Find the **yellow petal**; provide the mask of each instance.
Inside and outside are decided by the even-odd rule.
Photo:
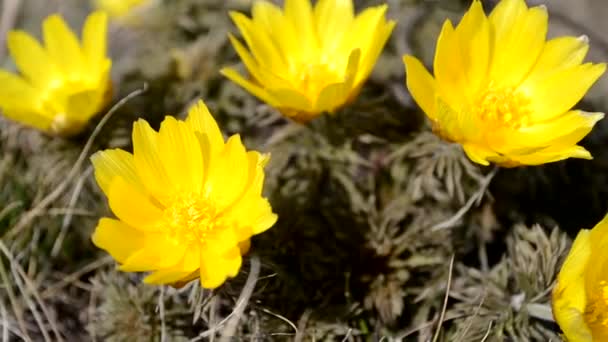
[[[557,118],[543,123],[535,124],[515,129],[508,127],[501,127],[493,130],[488,141],[488,146],[498,152],[505,154],[523,155],[539,151],[545,151],[549,149],[557,150],[571,147],[584,138],[592,129],[597,122],[603,118],[604,113],[588,113],[576,110],[568,112]]]
[[[285,0],[284,7],[285,16],[294,26],[296,37],[298,37],[298,43],[306,47],[308,51],[303,51],[304,55],[303,58],[306,59],[309,57],[317,55],[319,50],[319,42],[317,33],[315,28],[311,4],[309,0]]]
[[[167,198],[172,197],[174,194],[168,190],[172,189],[170,181],[158,153],[158,139],[157,134],[149,125],[146,121],[141,119],[134,123],[132,135],[134,155],[134,162],[139,178],[149,192],[157,199],[162,202]]]
[[[525,155],[514,155],[510,156],[511,159],[523,165],[539,165],[564,160],[569,158],[592,159],[591,154],[584,148],[580,146],[573,146],[569,147],[560,147],[550,148],[529,154]]]
[[[220,70],[220,73],[229,79],[245,89],[256,97],[272,106],[277,106],[279,102],[272,97],[268,92],[259,86],[247,80],[237,72],[233,69],[229,68],[224,68]]]
[[[135,186],[142,192],[144,188],[139,180],[136,171],[133,159],[133,155],[125,151],[118,149],[108,150],[100,151],[91,156],[91,160],[95,171],[95,179],[102,190],[107,196],[110,192],[110,186],[114,177],[123,177],[125,181]]]
[[[200,249],[196,246],[192,246],[191,248],[187,249],[182,260],[175,265],[171,267],[158,270],[145,277],[143,281],[148,284],[171,284],[185,279],[200,267]]]
[[[41,89],[45,89],[50,85],[59,82],[60,78],[57,67],[49,55],[40,45],[36,40],[26,33],[22,31],[9,31],[7,42],[9,50],[14,61],[20,71],[34,87]]]
[[[489,165],[489,158],[497,156],[497,153],[493,151],[478,145],[468,144],[463,144],[463,149],[469,158],[473,161],[477,163],[485,166]]]
[[[182,193],[187,192],[200,193],[205,176],[203,165],[201,146],[193,130],[183,122],[177,120],[173,117],[167,116],[161,124],[158,136],[158,151],[159,157],[175,193]]]
[[[257,1],[253,3],[252,13],[252,17],[258,26],[263,29],[272,41],[277,45],[278,51],[282,56],[288,66],[295,60],[302,60],[302,51],[305,50],[304,46],[294,39],[296,35],[295,28],[292,22],[287,19],[276,5],[266,1]],[[262,60],[262,64],[267,65]]]
[[[237,12],[230,12],[230,16],[240,31],[253,55],[258,63],[263,66],[267,65],[277,69],[277,72],[285,69],[285,64],[280,53],[266,33],[263,28],[242,14]]]
[[[229,34],[229,39],[232,45],[241,59],[245,65],[248,71],[257,82],[263,81],[259,71],[259,66],[257,62],[249,53],[245,47],[231,34]]]
[[[607,268],[608,264],[605,252],[608,245],[608,214],[590,231],[589,244],[585,245],[591,252],[589,259],[592,263],[592,267],[588,267],[585,273],[585,281],[587,293],[593,293],[590,291],[597,291],[597,286],[601,281],[606,280]]]
[[[239,247],[236,247],[225,255],[222,256],[214,254],[209,251],[201,251],[201,259],[200,276],[201,286],[205,288],[212,289],[216,288],[223,284],[227,277],[235,277],[241,266],[242,260]]]
[[[360,49],[355,49],[350,55],[345,74],[346,76],[344,82],[330,84],[323,88],[319,94],[314,111],[319,113],[326,112],[333,112],[347,101],[352,94],[353,90],[353,85],[358,69],[360,57]]]
[[[227,227],[223,229],[217,229],[207,236],[206,239],[205,248],[214,254],[222,255],[228,252],[238,245],[239,239],[236,231],[231,227]]]
[[[590,230],[581,230],[578,234],[564,263],[562,266],[557,278],[557,283],[553,290],[553,299],[552,304],[554,317],[567,338],[572,341],[592,341],[590,332],[584,321],[583,316],[586,306],[585,283],[584,274],[589,262],[591,253],[590,242]]]
[[[121,271],[130,272],[142,272],[174,267],[184,258],[188,246],[183,244],[178,243],[163,233],[156,234],[152,233],[145,234],[144,246],[138,251],[129,256],[119,268]]]
[[[414,57],[406,54],[403,58],[406,70],[406,82],[408,90],[416,102],[429,117],[432,120],[436,120],[435,109],[435,80],[426,69],[419,60]]]
[[[490,77],[495,83],[496,87],[508,87],[517,86],[531,70],[544,47],[548,24],[548,18],[546,8],[542,6],[535,7],[528,9],[524,0],[502,0],[496,5],[489,18],[494,34],[494,45]]]
[[[108,218],[101,218],[92,237],[93,243],[98,247],[107,251],[114,259],[120,263],[122,263],[135,252],[143,248],[145,240],[144,235],[139,231],[120,221]]]
[[[219,211],[221,211],[228,207],[238,199],[244,192],[248,176],[248,170],[242,166],[247,164],[247,157],[246,152],[239,135],[233,135],[228,140],[223,150],[216,158],[212,159],[205,185],[205,195],[212,199]]]
[[[452,108],[458,110],[465,107],[472,100],[462,95],[462,90],[467,88],[466,78],[462,67],[463,63],[461,59],[462,54],[458,45],[458,38],[455,33],[452,25],[450,21],[446,20],[438,37],[434,62],[434,72],[437,86],[436,90],[443,100]]]
[[[546,43],[540,56],[527,80],[529,82],[535,82],[550,75],[551,74],[570,67],[576,66],[581,64],[589,49],[588,40],[586,36],[578,37],[565,36],[552,39]]]
[[[316,31],[320,41],[321,49],[329,53],[337,47],[351,25],[354,19],[354,10],[352,0],[319,0],[316,4],[314,10],[314,19]]]
[[[107,31],[107,16],[105,12],[97,11],[87,17],[82,32],[83,52],[87,59],[89,68],[98,72],[102,72],[105,66],[106,61]]]
[[[161,225],[162,221],[163,211],[156,205],[150,201],[150,197],[143,193],[138,188],[136,184],[131,184],[121,176],[115,177],[112,180],[108,194],[109,204],[112,211],[116,216],[127,224],[138,229],[148,231],[158,231],[162,229]]]
[[[267,89],[268,92],[272,98],[276,98],[279,102],[278,106],[280,110],[282,107],[299,110],[300,111],[307,112],[314,111],[313,106],[310,100],[303,94],[295,90],[287,88],[283,88],[279,89]]]
[[[455,31],[457,37],[461,55],[461,68],[463,68],[464,76],[466,80],[467,86],[461,90],[467,93],[469,98],[474,98],[478,93],[481,87],[487,84],[487,76],[489,67],[490,49],[490,24],[484,12],[480,1],[475,0],[472,4],[470,8],[463,17]]]
[[[372,7],[366,9],[356,16],[346,36],[342,40],[336,54],[344,56],[350,55],[351,51],[357,48],[361,50],[361,54],[359,68],[355,82],[356,86],[368,77],[392,30],[395,24],[394,22],[386,22],[385,15],[388,7],[385,4],[380,6]]]
[[[43,22],[43,32],[45,44],[49,55],[56,65],[60,67],[64,73],[72,77],[78,77],[84,73],[84,67],[83,54],[77,38],[64,21],[59,15],[52,15]]]
[[[531,100],[529,107],[531,112],[531,117],[533,122],[538,122],[550,119],[564,113],[569,110],[579,101],[598,78],[605,72],[606,64],[588,64],[578,65],[552,74],[538,82],[526,82],[520,86],[520,90],[526,94]]]
[[[207,136],[209,141],[211,150],[214,155],[220,152],[224,146],[224,138],[216,122],[203,101],[199,100],[196,104],[189,109],[186,124],[190,126],[193,131],[202,133]]]
[[[36,91],[31,85],[21,78],[13,74],[0,70],[0,84],[3,84],[0,88],[0,113],[8,118],[17,122],[37,128],[43,131],[48,131],[54,119],[47,112],[41,109],[40,100]]]

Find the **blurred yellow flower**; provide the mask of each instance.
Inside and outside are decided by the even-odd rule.
[[[100,220],[93,236],[94,244],[110,253],[121,265],[119,270],[132,272],[153,271],[143,282],[154,284],[172,284],[181,283],[200,277],[201,285],[206,288],[217,288],[229,277],[234,277],[240,269],[242,261],[241,255],[247,251],[251,236],[263,232],[274,224],[277,218],[266,199],[261,196],[264,179],[264,166],[269,158],[255,151],[247,152],[238,135],[231,136],[225,143],[219,128],[202,101],[190,109],[186,121],[179,121],[169,116],[163,121],[158,134],[143,120],[136,121],[133,128],[133,154],[117,149],[101,151],[92,157],[97,182],[108,198],[110,207],[118,219],[104,218]]]
[[[546,41],[548,22],[547,9],[543,6],[528,8],[523,0],[501,0],[489,16],[485,15],[480,1],[476,0],[455,29],[448,19],[444,24],[438,39],[434,63],[435,79],[416,58],[406,55],[404,59],[407,75],[407,86],[414,99],[433,123],[435,131],[446,139],[462,144],[465,152],[475,162],[485,165],[493,162],[503,166],[536,165],[565,159],[570,157],[591,159],[591,153],[576,144],[591,131],[596,122],[603,117],[603,113],[588,113],[571,109],[584,95],[591,86],[605,72],[605,64],[581,64],[588,50],[587,37],[560,37]]]
[[[572,342],[599,341],[608,341],[608,215],[591,230],[584,229],[579,232],[563,265],[557,278],[557,282],[553,290],[553,314],[568,341]]]
[[[309,0],[286,0],[284,11],[268,1],[256,1],[253,6],[251,19],[240,13],[230,12],[231,16],[248,46],[250,52],[230,34],[230,40],[251,75],[250,81],[231,68],[222,68],[221,73],[251,93],[296,121],[306,122],[324,112],[333,112],[355,98],[372,70],[395,24],[385,19],[386,5],[372,7],[355,16],[352,0],[319,0],[313,8]]]
[[[22,31],[11,31],[8,36],[8,48],[23,77],[21,77],[0,69],[0,108],[5,116],[13,120],[36,128],[51,134],[68,135],[78,133],[96,113],[102,109],[110,98],[111,88],[109,76],[112,61],[106,57],[106,44],[107,16],[101,12],[96,12],[88,16],[83,28],[82,45],[60,16],[53,15],[44,20],[43,26],[44,48],[33,37]]]
[[[141,7],[152,0],[94,0],[94,6],[98,9],[107,12],[110,17],[117,18],[123,17],[128,14],[133,10]]]

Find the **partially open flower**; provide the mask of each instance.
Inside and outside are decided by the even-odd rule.
[[[255,151],[247,152],[238,135],[233,135],[225,142],[215,121],[202,101],[190,109],[187,121],[179,121],[172,117],[166,117],[157,133],[143,120],[136,121],[133,128],[133,154],[117,149],[99,152],[92,157],[97,182],[108,198],[110,207],[118,219],[101,218],[93,236],[93,243],[107,251],[121,264],[120,270],[133,272],[152,271],[143,281],[154,284],[176,284],[199,278],[204,288],[217,288],[229,277],[234,277],[240,269],[242,261],[241,255],[248,250],[251,236],[263,232],[274,224],[277,218],[266,199],[262,197],[264,170],[268,157]]]
[[[608,341],[608,215],[591,230],[584,229],[579,232],[563,265],[557,278],[557,283],[553,291],[553,314],[568,341],[577,342]]]
[[[432,122],[437,133],[448,140],[460,143],[469,157],[476,162],[487,166],[491,162],[504,166],[537,165],[573,157],[591,159],[591,153],[576,144],[589,133],[597,121],[603,117],[603,113],[588,113],[571,109],[585,94],[590,87],[605,72],[605,64],[582,63],[589,47],[586,37],[560,37],[546,41],[548,22],[547,9],[543,6],[528,8],[523,0],[501,0],[489,16],[484,13],[481,2],[476,0],[455,29],[448,19],[444,24],[438,39],[434,63],[434,78],[425,68],[420,61],[411,56],[403,56],[407,74],[407,87],[416,101]]]
[[[355,98],[372,70],[395,24],[385,19],[386,5],[367,8],[355,17],[352,0],[319,0],[313,8],[309,0],[286,0],[284,11],[268,1],[256,1],[253,6],[251,19],[240,13],[232,12],[231,16],[248,46],[250,51],[231,35],[230,40],[251,75],[251,80],[246,79],[233,69],[227,67],[221,71],[224,75],[270,105],[278,109],[286,116],[303,123],[325,112],[333,112]]]
[[[102,109],[110,98],[111,88],[109,76],[112,61],[106,57],[106,44],[107,16],[101,12],[95,12],[87,18],[82,31],[82,45],[60,16],[53,15],[44,20],[43,26],[44,48],[33,37],[22,31],[11,31],[8,36],[8,48],[23,77],[21,77],[0,69],[0,108],[5,116],[13,120],[36,128],[51,134],[70,135],[80,132],[90,119]]]

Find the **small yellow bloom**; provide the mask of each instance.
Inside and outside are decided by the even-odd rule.
[[[8,36],[8,48],[23,77],[21,77],[0,69],[0,107],[4,115],[11,119],[36,128],[51,134],[68,135],[78,133],[94,115],[102,109],[110,98],[111,88],[109,76],[112,61],[106,57],[106,44],[107,16],[101,12],[95,12],[88,17],[83,27],[82,45],[60,16],[53,15],[44,20],[43,26],[44,48],[33,37],[22,31],[11,31]]]
[[[553,291],[553,314],[568,341],[575,342],[608,341],[608,215],[591,230],[584,229],[579,232],[557,278],[557,283]]]
[[[368,8],[355,17],[352,0],[319,0],[313,8],[309,0],[286,0],[284,11],[267,1],[256,1],[253,6],[251,20],[241,13],[231,12],[231,16],[248,46],[250,52],[230,34],[230,40],[251,75],[251,80],[247,80],[233,69],[224,67],[221,73],[270,105],[297,121],[306,122],[324,112],[333,112],[355,98],[363,83],[367,79],[395,24],[385,19],[386,5]]]
[[[107,12],[110,17],[117,18],[124,17],[135,9],[143,7],[146,4],[152,0],[94,0],[94,6],[98,9]]]
[[[217,124],[202,101],[190,109],[187,121],[179,121],[172,117],[166,117],[157,133],[143,120],[136,121],[133,128],[133,154],[117,149],[99,152],[92,157],[97,182],[108,198],[110,207],[118,219],[104,218],[100,220],[93,237],[94,244],[107,251],[121,264],[120,270],[132,272],[153,271],[143,282],[154,284],[176,284],[200,277],[201,285],[206,288],[215,288],[238,273],[242,262],[241,256],[248,248],[251,236],[263,232],[274,224],[277,218],[266,199],[261,196],[264,179],[264,166],[269,158],[255,151],[247,152],[238,135],[233,135],[225,143]]]
[[[492,162],[505,166],[536,165],[571,158],[592,159],[589,152],[576,144],[591,131],[596,122],[603,117],[603,113],[588,113],[571,109],[584,95],[591,86],[605,71],[605,64],[581,64],[588,50],[587,37],[560,37],[546,41],[548,22],[547,9],[543,6],[528,8],[523,0],[501,0],[489,16],[485,15],[480,1],[476,0],[455,29],[449,20],[445,22],[438,38],[434,63],[434,78],[417,59],[411,56],[403,56],[407,74],[407,86],[415,100],[431,120],[436,131],[444,138],[462,144],[465,152],[476,163],[487,165]]]

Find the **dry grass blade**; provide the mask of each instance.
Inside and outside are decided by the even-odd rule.
[[[260,270],[260,262],[257,256],[253,256],[250,261],[251,266],[249,275],[237,302],[233,317],[228,321],[227,325],[222,334],[221,342],[228,342],[235,336],[235,332],[239,321],[252,294],[258,279],[258,277]]]
[[[446,288],[446,292],[444,298],[442,309],[440,316],[434,336],[432,341],[437,342],[441,331],[441,327],[444,321],[446,311],[448,302],[450,289],[452,280],[453,268],[455,256],[452,255],[449,266],[448,277]]]
[[[20,284],[19,276],[21,277],[24,283],[25,287],[32,295],[41,309],[55,336],[57,341],[64,341],[58,329],[57,323],[50,313],[38,291],[27,275],[1,240],[0,242],[0,249],[10,262],[12,268],[16,271],[15,280]],[[47,334],[41,318],[38,314],[35,308],[35,304],[30,302],[27,292],[23,287],[19,287],[26,301],[30,307],[30,309],[35,319],[39,325],[44,336],[46,340],[51,340]]]
[[[77,160],[74,165],[66,176],[64,181],[57,186],[53,191],[44,198],[33,208],[21,217],[17,224],[4,235],[6,239],[14,238],[30,223],[32,219],[39,215],[43,210],[60,196],[65,190],[73,179],[75,179],[83,164],[88,156],[94,141],[114,113],[126,103],[130,100],[144,93],[148,89],[145,83],[143,88],[134,91],[114,105],[104,116],[97,125],[87,141]]]
[[[22,309],[17,300],[14,292],[11,285],[12,283],[9,279],[5,269],[4,264],[0,261],[0,278],[5,285],[10,302],[20,330],[21,330],[22,338],[26,341],[32,341],[32,340],[28,333],[23,316]]]

